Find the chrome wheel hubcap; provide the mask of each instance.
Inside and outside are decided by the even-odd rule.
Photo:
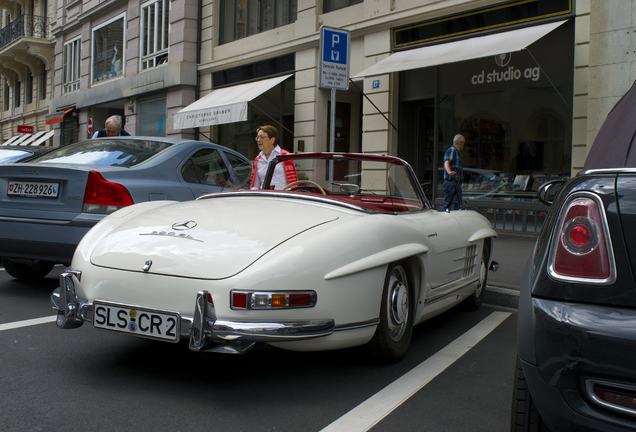
[[[404,269],[400,266],[396,266],[392,271],[389,280],[387,304],[389,334],[394,341],[400,341],[406,331],[410,312],[410,296],[407,277]]]

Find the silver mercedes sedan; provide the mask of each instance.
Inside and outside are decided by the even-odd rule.
[[[45,277],[55,264],[69,264],[77,245],[86,232],[106,215],[135,203],[159,200],[187,201],[207,193],[242,188],[248,181],[251,171],[251,164],[244,156],[230,149],[210,143],[189,140],[154,137],[110,137],[80,142],[56,149],[25,163],[0,165],[0,255],[5,270],[16,279],[35,280]]]

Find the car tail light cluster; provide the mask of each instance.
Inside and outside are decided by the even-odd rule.
[[[601,406],[618,412],[623,414],[636,415],[636,388],[631,385],[591,379],[586,381],[586,389],[588,395],[594,403]]]
[[[315,291],[275,291],[271,292],[255,291],[237,291],[233,290],[231,293],[231,309],[246,309],[244,310],[254,309],[260,310],[265,309],[283,309],[306,308],[315,306],[317,299],[317,295]]]
[[[128,190],[121,184],[106,180],[99,172],[90,170],[84,195],[83,208],[83,212],[90,213],[99,213],[106,214],[111,213],[123,207],[135,204]]]
[[[615,278],[615,265],[604,208],[600,199],[596,195],[589,193],[580,193],[573,196],[566,204],[560,214],[551,252],[550,267],[550,275],[557,279],[587,283],[608,284],[613,282]]]

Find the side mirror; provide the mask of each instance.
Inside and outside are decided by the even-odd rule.
[[[562,188],[565,183],[565,180],[552,180],[541,185],[538,189],[537,194],[539,201],[549,206],[551,206],[558,195]]]

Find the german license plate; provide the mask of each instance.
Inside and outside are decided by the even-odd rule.
[[[178,342],[180,334],[180,319],[177,313],[158,311],[130,306],[100,302],[95,302],[93,312],[93,323],[94,327],[119,332],[131,334],[138,336],[163,340],[174,342]]]
[[[40,198],[57,198],[59,191],[59,183],[32,182],[18,181],[9,181],[7,189],[7,195]]]

